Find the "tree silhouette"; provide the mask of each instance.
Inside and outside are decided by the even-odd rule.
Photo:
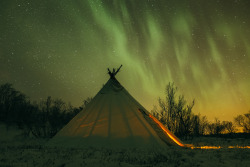
[[[209,134],[212,135],[217,135],[217,136],[221,134],[225,131],[225,124],[220,122],[221,121],[217,118],[214,119],[216,120],[212,123],[208,123],[207,128]]]
[[[227,133],[231,134],[235,132],[235,128],[234,124],[230,121],[223,121],[222,124],[224,125],[225,129],[227,132]]]
[[[160,98],[159,99],[159,103],[160,109],[158,112],[157,108],[154,108],[153,114],[160,120],[167,128],[178,136],[181,137],[187,136],[193,133],[194,129],[193,131],[194,125],[193,127],[194,119],[194,114],[192,113],[192,109],[194,105],[194,100],[189,104],[188,105],[183,95],[178,96],[178,99],[176,98],[177,88],[174,84],[175,83],[169,83],[166,87],[166,99],[165,101]]]
[[[6,127],[12,126],[16,126],[24,131],[22,132],[26,137],[32,134],[36,137],[41,137],[46,138],[54,136],[60,129],[64,126],[77,114],[86,107],[88,103],[93,99],[88,97],[84,102],[82,106],[78,107],[74,107],[70,104],[66,105],[64,101],[60,99],[53,99],[49,96],[44,100],[38,103],[36,102],[31,103],[24,94],[14,89],[11,84],[7,83],[0,86],[0,121],[7,125]]]
[[[239,115],[236,117],[234,119],[237,125],[243,128],[243,131],[247,133],[250,133],[250,111],[249,109],[248,113],[241,115]]]
[[[21,121],[20,117],[22,117],[22,113],[25,109],[27,104],[26,97],[25,95],[18,91],[13,88],[11,84],[7,83],[5,84],[0,86],[0,121],[4,122],[7,126],[8,127],[13,124]]]

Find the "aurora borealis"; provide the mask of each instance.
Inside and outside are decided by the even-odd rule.
[[[180,93],[190,100],[194,98],[196,102],[193,112],[208,116],[210,121],[217,117],[221,120],[232,120],[236,115],[246,113],[250,108],[250,17],[249,12],[250,0],[212,0],[208,1],[198,0],[84,0],[38,0],[34,1],[28,0],[0,0],[0,84],[8,82],[34,100],[44,99],[50,95],[54,98],[60,98],[71,103],[76,106],[80,105],[85,98],[94,96],[108,79],[107,67],[116,68],[123,64],[117,78],[130,93],[136,99],[150,111],[157,102],[158,97],[164,98],[165,87],[168,82],[174,82]]]

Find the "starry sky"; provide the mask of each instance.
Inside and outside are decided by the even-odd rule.
[[[116,77],[125,88],[146,108],[150,111],[157,102],[158,97],[164,98],[166,84],[173,81],[178,88],[179,93],[183,94],[190,102],[194,98],[196,102],[194,112],[207,116],[210,121],[216,117],[222,120],[232,120],[236,115],[246,113],[250,108],[250,29],[249,0],[110,0],[13,0],[0,0],[0,84],[12,83],[15,88],[23,92],[32,100],[46,99],[49,94],[53,98],[61,98],[65,101],[70,102],[75,106],[80,106],[83,100],[89,97],[93,97],[99,91],[109,78],[106,67],[117,68],[123,63],[121,70]]]

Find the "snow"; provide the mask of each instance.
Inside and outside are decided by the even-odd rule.
[[[181,148],[173,146],[163,149],[144,149],[140,148],[120,149],[96,148],[85,148],[80,149],[70,148],[44,147],[45,140],[38,140],[34,139],[24,140],[8,141],[1,142],[0,147],[0,166],[14,166],[18,167],[37,166],[45,167],[52,166],[70,167],[81,166],[105,166],[109,167],[116,166],[126,167],[128,166],[132,167],[141,166],[183,166],[220,166],[224,167],[231,166],[239,166],[243,167],[250,165],[250,156],[249,158],[250,149],[232,149],[226,148],[214,150],[191,149],[187,148]],[[230,146],[236,141],[231,141]]]
[[[0,146],[0,166],[167,166],[216,166],[246,166],[250,164],[249,155],[249,149],[234,149],[206,150],[176,149],[176,147],[161,150],[125,149],[97,149],[93,148],[85,149],[68,149],[52,148],[30,147],[17,146],[13,147],[9,146]]]
[[[6,129],[0,127],[0,167],[31,167],[35,166],[40,167],[48,167],[52,166],[61,167],[76,167],[80,166],[89,167],[101,166],[105,167],[136,167],[140,166],[145,167],[153,166],[157,167],[174,166],[192,166],[197,167],[214,166],[229,167],[227,166],[244,167],[250,166],[250,149],[236,149],[238,148],[231,149],[226,147],[231,146],[245,146],[250,145],[250,139],[229,139],[209,137],[201,137],[186,141],[183,142],[187,143],[191,143],[197,146],[202,146],[206,145],[215,146],[222,146],[225,148],[219,149],[208,149],[210,150],[198,149],[182,148],[173,146],[162,149],[154,149],[132,148],[127,149],[95,148],[92,147],[79,149],[75,148],[65,148],[51,147],[45,146],[48,140],[31,138],[25,138],[20,135],[21,131],[16,130],[11,128],[7,131]]]

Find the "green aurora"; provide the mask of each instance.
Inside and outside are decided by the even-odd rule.
[[[58,0],[1,0],[0,5],[0,85],[7,82],[12,83],[14,87],[29,96],[31,100],[45,99],[50,95],[54,98],[61,98],[66,101],[70,101],[73,105],[78,106],[88,97],[93,97],[108,79],[107,67],[116,68],[123,64],[121,71],[117,76],[122,85],[144,106],[150,111],[157,102],[158,97],[164,98],[165,87],[169,82],[173,82],[190,102],[194,97],[196,101],[194,112],[206,116],[212,121],[216,116],[221,120],[231,120],[238,114],[246,113],[250,108],[250,19],[249,12],[250,0],[244,0],[151,0]]]

